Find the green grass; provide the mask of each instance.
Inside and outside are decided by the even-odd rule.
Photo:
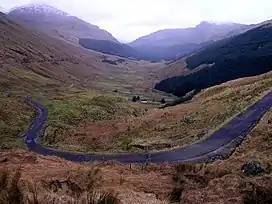
[[[61,138],[70,133],[77,127],[86,123],[94,123],[99,121],[103,121],[110,120],[125,116],[137,116],[142,115],[144,111],[138,107],[133,104],[129,103],[124,99],[120,97],[111,95],[98,95],[91,98],[86,97],[83,93],[80,94],[87,98],[74,98],[66,100],[53,100],[47,105],[48,109],[48,120],[47,125],[45,131],[45,137],[43,138],[43,142],[49,145],[53,145],[61,140]]]
[[[32,115],[33,115],[33,110],[25,104],[24,104],[22,100],[17,98],[12,97],[14,98],[5,97],[2,92],[1,94],[0,92],[0,148],[21,147],[22,147],[22,141],[20,138],[20,136],[27,128]]]

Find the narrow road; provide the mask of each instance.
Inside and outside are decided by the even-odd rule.
[[[52,155],[76,162],[101,161],[105,161],[114,160],[123,163],[145,163],[147,160],[154,163],[167,162],[172,162],[191,161],[196,162],[213,160],[220,157],[229,155],[243,140],[246,136],[259,121],[264,114],[272,107],[272,91],[259,101],[237,116],[227,124],[212,134],[205,140],[179,149],[162,152],[146,154],[95,154],[75,153],[56,150],[43,146],[36,141],[42,133],[43,126],[47,120],[47,109],[42,105],[34,101],[30,98],[26,98],[25,102],[36,109],[37,115],[31,123],[26,133],[26,137],[25,142],[30,150],[43,155]]]

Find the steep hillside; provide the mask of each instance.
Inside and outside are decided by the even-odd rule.
[[[193,90],[199,90],[234,79],[242,77],[258,75],[272,70],[272,24],[269,23],[232,38],[226,39],[219,41],[189,57],[186,59],[187,67],[191,71],[185,75],[173,77],[162,81],[155,86],[156,89],[177,95],[177,96],[181,96]],[[177,65],[180,62],[176,62]]]
[[[131,47],[136,47],[149,45],[152,46],[167,46],[188,44],[192,43],[193,44],[198,44],[203,43],[209,41],[215,41],[220,39],[224,37],[229,32],[242,26],[241,24],[217,24],[206,22],[202,22],[194,28],[187,28],[167,29],[158,31],[150,34],[146,36],[141,37],[130,43]]]
[[[97,26],[93,25],[78,18],[70,15],[60,10],[55,8],[48,5],[40,4],[31,4],[25,6],[13,8],[8,14],[8,15],[19,22],[23,23],[30,28],[34,28],[45,33],[50,36],[59,38],[70,42],[77,43],[79,38],[88,38],[102,40],[107,40],[115,42],[118,42],[110,33],[102,29]]]
[[[10,90],[23,91],[28,94],[32,93],[35,94],[39,93],[46,94],[52,97],[52,93],[66,95],[65,89],[74,88],[93,89],[103,92],[112,92],[117,90],[120,95],[131,98],[136,94],[145,97],[160,100],[163,94],[153,92],[154,81],[158,81],[154,71],[163,66],[163,63],[153,63],[124,59],[84,49],[80,46],[74,46],[74,45],[58,39],[50,37],[42,33],[28,29],[16,23],[8,16],[1,13],[0,24],[0,43],[1,47],[0,54],[0,91],[5,90]]]
[[[174,60],[192,52],[197,50],[206,45],[206,43],[198,44],[175,45],[166,47],[160,46],[151,46],[147,45],[145,46],[135,47],[135,48],[125,44],[117,43],[109,41],[101,40],[87,39],[79,38],[79,44],[85,48],[99,52],[107,54],[114,55],[126,58],[130,58],[140,60],[145,60],[154,62],[164,60],[169,61]]]
[[[1,46],[0,55],[1,74],[6,77],[1,78],[1,85],[8,87],[12,87],[12,84],[20,84],[21,78],[22,77],[14,74],[4,74],[12,69],[19,69],[23,73],[35,73],[45,78],[50,78],[63,83],[80,83],[82,77],[91,77],[96,75],[98,71],[96,65],[97,61],[101,56],[100,54],[86,51],[82,49],[34,31],[29,30],[16,23],[4,14],[0,13],[1,16],[0,21],[1,32],[0,30],[0,42]],[[13,78],[17,76],[17,80],[9,80],[9,77]],[[29,85],[26,82],[22,84]]]
[[[134,58],[139,59],[140,53],[139,54],[136,50],[129,46],[125,44],[118,43],[110,41],[103,40],[99,40],[84,38],[80,38],[79,40],[79,44],[85,48],[99,52],[101,52],[107,54],[114,55],[127,58]]]

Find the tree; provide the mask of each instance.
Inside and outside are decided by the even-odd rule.
[[[166,103],[165,99],[163,98],[162,97],[161,102],[162,104]]]
[[[138,97],[137,95],[137,100],[140,101],[141,100],[139,95]]]
[[[132,100],[133,102],[137,102],[137,97],[135,96],[133,96]]]

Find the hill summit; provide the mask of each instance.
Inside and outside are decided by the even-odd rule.
[[[87,38],[99,40],[105,40],[112,41],[118,43],[117,39],[114,38],[110,33],[105,30],[101,29],[97,26],[89,23],[83,20],[69,14],[57,8],[44,4],[29,4],[11,9],[8,15],[16,21],[25,25],[32,29],[34,28],[39,31],[43,32],[48,35],[54,37],[77,44],[79,38]]]

